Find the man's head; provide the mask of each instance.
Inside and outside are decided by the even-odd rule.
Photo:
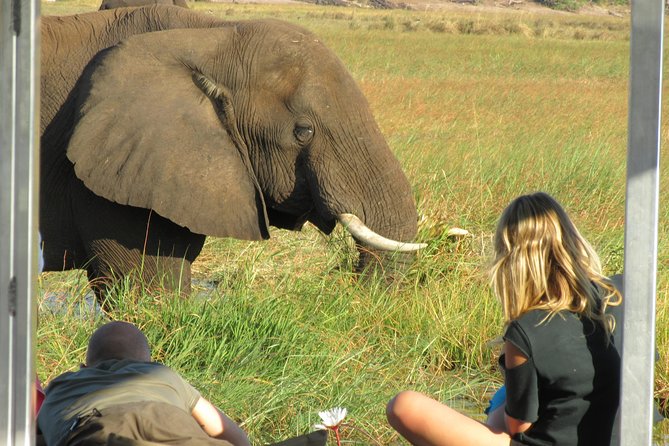
[[[147,362],[151,360],[151,354],[147,339],[143,333],[134,325],[126,322],[117,321],[113,321],[102,326],[94,332],[89,341],[86,358],[87,367],[93,366],[99,362],[111,359],[129,359]]]

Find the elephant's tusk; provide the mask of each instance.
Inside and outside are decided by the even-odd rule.
[[[336,217],[351,234],[366,246],[375,249],[385,251],[394,251],[407,252],[414,251],[427,247],[426,243],[410,243],[400,242],[386,238],[378,234],[365,225],[358,217],[352,214],[342,213]]]

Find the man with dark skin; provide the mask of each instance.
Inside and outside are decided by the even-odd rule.
[[[139,329],[130,323],[115,321],[104,325],[95,331],[89,341],[85,365],[78,371],[65,373],[54,379],[46,389],[46,397],[38,415],[38,425],[47,446],[76,445],[105,445],[111,438],[186,445],[250,446],[249,440],[245,432],[225,414],[202,396],[176,373],[164,365],[152,361],[147,339]]]

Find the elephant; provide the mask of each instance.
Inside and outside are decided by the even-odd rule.
[[[158,4],[180,6],[178,7],[188,8],[186,0],[103,0],[99,8],[101,10],[111,9],[125,7],[138,7],[142,6]]]
[[[381,132],[361,90],[338,57],[313,33],[296,25],[272,19],[227,22],[189,9],[160,5],[42,18],[40,219],[45,271],[86,269],[89,282],[98,295],[121,278],[135,274],[148,283],[167,277],[174,281],[167,287],[190,293],[191,263],[198,257],[207,235],[259,241],[270,238],[270,226],[299,231],[307,221],[328,235],[339,221],[351,232],[360,251],[357,270],[388,261],[387,251],[414,251],[424,245],[411,242],[417,235],[417,212],[410,184]]]

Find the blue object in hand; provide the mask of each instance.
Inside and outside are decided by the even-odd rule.
[[[503,384],[495,393],[490,401],[489,406],[485,409],[484,414],[488,414],[493,411],[499,407],[505,402],[506,398],[506,389]]]

